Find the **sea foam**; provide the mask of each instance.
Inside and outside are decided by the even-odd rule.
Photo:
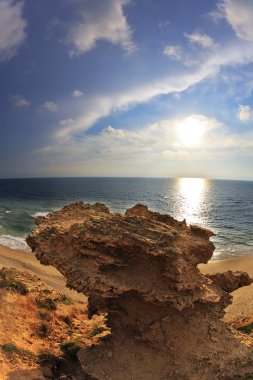
[[[26,242],[25,238],[9,236],[10,235],[3,235],[1,236],[0,237],[0,245],[3,245],[13,249],[30,250],[30,249]]]
[[[30,216],[34,217],[42,216],[46,216],[50,213],[48,212],[46,212],[38,211],[40,212],[36,212]]]

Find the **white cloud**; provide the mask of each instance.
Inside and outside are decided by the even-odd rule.
[[[157,122],[135,130],[125,130],[118,128],[108,127],[99,134],[95,135],[86,136],[78,141],[72,141],[73,146],[82,152],[83,147],[89,155],[97,154],[94,150],[95,145],[101,154],[108,157],[117,157],[142,156],[146,154],[151,155],[152,159],[155,157],[165,157],[173,159],[185,159],[186,156],[191,155],[191,159],[198,159],[209,156],[213,159],[214,151],[221,157],[228,155],[238,154],[241,149],[253,149],[253,131],[241,133],[232,132],[223,124],[216,119],[202,114],[193,114],[185,117],[161,120]],[[195,124],[197,128],[201,128],[202,138],[200,144],[186,144],[181,135],[181,129],[182,125],[192,128]],[[244,152],[247,154],[252,154],[252,152]]]
[[[47,101],[45,102],[40,106],[40,110],[44,110],[54,112],[58,111],[58,105],[55,103],[51,101]]]
[[[18,49],[24,41],[26,36],[25,29],[27,23],[23,16],[23,8],[24,2],[22,1],[15,2],[11,0],[1,0],[0,3],[0,61],[6,61],[12,58],[16,54]]]
[[[234,30],[236,34],[240,39],[249,41],[253,41],[253,0],[222,0],[219,6],[221,13]]]
[[[181,139],[180,129],[182,125],[191,126],[195,124],[197,128],[201,127],[203,136],[202,141],[203,149],[211,143],[214,139],[211,135],[221,129],[222,125],[216,119],[197,114],[181,118],[167,119],[133,130],[126,130],[109,126],[103,129],[100,133],[87,135],[80,137],[76,140],[69,140],[68,144],[60,146],[47,146],[40,151],[45,153],[52,152],[74,152],[73,154],[81,155],[85,154],[87,161],[93,157],[100,157],[100,159],[109,159],[116,158],[120,160],[128,158],[149,156],[151,160],[155,158],[163,159],[165,158],[182,159],[190,153],[198,152],[200,148],[198,144],[185,144],[185,141]],[[220,137],[216,137],[216,144]]]
[[[221,21],[224,17],[221,10],[222,7],[220,3],[218,3],[218,5],[216,9],[212,10],[212,11],[207,13],[207,16],[210,17],[213,22],[217,23]]]
[[[71,94],[72,97],[75,98],[81,97],[83,94],[83,92],[79,90],[75,89],[77,90],[74,90]]]
[[[216,46],[216,45],[212,38],[206,34],[198,32],[193,32],[195,33],[189,34],[185,33],[184,35],[191,43],[195,43],[205,48],[212,48]]]
[[[130,107],[134,107],[135,105],[149,101],[153,97],[170,93],[179,94],[194,85],[209,77],[216,75],[222,67],[230,65],[244,65],[253,62],[253,44],[242,41],[224,46],[220,46],[204,55],[200,55],[199,61],[195,64],[187,67],[177,73],[173,73],[167,76],[155,78],[147,82],[137,84],[136,87],[130,87],[122,91],[87,98],[82,105],[80,115],[75,118],[71,117],[71,123],[60,123],[59,127],[54,136],[58,144],[64,144],[75,138],[75,136],[83,133],[94,126],[101,118],[106,117],[115,112],[125,111]]]
[[[58,173],[76,175],[102,175],[151,176],[183,176],[187,175],[198,176],[210,175],[216,177],[219,170],[221,177],[228,174],[228,162],[237,162],[238,155],[242,157],[253,157],[253,131],[241,132],[232,132],[224,125],[215,119],[202,115],[189,115],[182,118],[166,119],[134,130],[127,130],[109,126],[97,134],[88,134],[71,140],[66,144],[45,147],[35,153],[42,155],[50,164],[50,171],[53,168],[50,163],[54,163],[54,170],[52,174]],[[203,123],[205,129],[201,144],[196,146],[185,145],[179,137],[178,131],[181,125],[187,124],[190,120]],[[214,162],[218,162],[213,171],[208,165],[214,166]],[[229,174],[233,176],[233,171]]]
[[[31,101],[26,99],[25,97],[18,94],[16,95],[10,95],[9,98],[11,102],[14,106],[19,108],[28,107],[31,105]]]
[[[59,125],[64,127],[73,125],[75,122],[73,119],[69,118],[70,119],[64,119],[59,121]]]
[[[66,38],[66,42],[72,45],[70,53],[71,56],[78,56],[91,50],[96,46],[97,41],[106,40],[116,45],[120,45],[126,52],[130,53],[134,51],[136,47],[132,39],[132,31],[127,22],[123,9],[126,4],[129,3],[129,0],[84,0],[80,2],[76,1],[78,11],[78,19],[69,31]]]
[[[220,48],[216,50],[206,58],[206,65],[215,65],[220,68],[220,67],[225,66],[245,65],[253,62],[253,44],[248,42],[237,41],[235,42],[229,43],[224,46],[220,46]]]
[[[126,136],[126,134],[124,130],[120,129],[116,129],[109,125],[109,126],[103,129],[102,132],[102,133],[113,136],[120,138],[125,138]]]
[[[89,129],[100,119],[107,116],[115,111],[126,110],[127,108],[147,101],[153,97],[158,95],[184,91],[186,89],[205,78],[209,75],[213,74],[216,68],[206,66],[190,73],[182,73],[177,76],[169,76],[153,82],[147,83],[141,86],[139,85],[124,92],[112,94],[104,97],[101,96],[87,99],[87,100],[83,106],[83,116],[77,118],[69,124],[60,122],[60,127],[56,132],[55,136],[59,144],[68,142],[72,137]]]
[[[181,46],[177,45],[167,45],[164,49],[163,51],[164,55],[168,56],[170,58],[178,61],[181,60],[181,59],[183,55],[183,51]]]
[[[244,122],[249,122],[247,121],[253,120],[253,109],[248,105],[239,105],[237,111],[237,116],[239,119],[240,120]]]

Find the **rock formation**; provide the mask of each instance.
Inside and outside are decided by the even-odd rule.
[[[211,258],[215,245],[208,239],[213,235],[211,231],[194,226],[188,226],[185,221],[180,222],[169,216],[149,211],[146,206],[138,205],[126,211],[125,215],[110,212],[106,206],[101,204],[89,205],[76,203],[43,217],[36,217],[37,226],[26,240],[42,264],[55,266],[67,279],[67,285],[89,297],[89,314],[106,313],[111,335],[100,344],[80,351],[79,357],[86,379],[111,380],[199,380],[247,378],[253,371],[253,362],[250,351],[221,319],[224,315],[224,310],[231,301],[231,297],[228,292],[245,285],[249,285],[251,281],[246,273],[233,273],[205,276],[200,273],[197,267],[198,263],[205,263]]]

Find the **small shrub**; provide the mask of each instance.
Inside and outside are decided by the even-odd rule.
[[[38,328],[37,333],[39,337],[43,338],[47,338],[49,335],[51,331],[51,330],[50,326],[46,323],[41,323]]]
[[[0,288],[4,288],[11,291],[14,291],[22,295],[26,295],[30,292],[29,291],[26,285],[20,281],[16,280],[13,272],[11,269],[3,268],[0,271]]]
[[[60,317],[62,320],[63,321],[69,326],[71,327],[73,323],[72,318],[68,315],[66,316],[60,316]]]
[[[8,342],[9,343],[2,344],[1,347],[5,354],[11,356],[17,356],[31,360],[35,360],[35,356],[34,353],[28,350],[18,348],[14,343]]]
[[[88,336],[90,337],[88,338],[92,338],[101,333],[105,330],[103,326],[98,326],[100,325],[95,324],[91,329]]]
[[[43,320],[48,322],[52,320],[52,316],[47,312],[40,310],[39,310],[37,314],[39,319]]]
[[[58,297],[58,301],[66,305],[71,305],[73,304],[73,300],[64,294],[61,294],[59,298]]]
[[[237,330],[238,330],[246,334],[251,334],[253,331],[253,323],[243,326],[237,328]]]
[[[52,310],[52,311],[57,309],[56,303],[53,298],[49,297],[38,298],[37,296],[36,301],[36,305],[41,308],[47,309],[48,310]]]
[[[15,344],[11,343],[6,343],[2,345],[1,346],[4,352],[8,353],[9,354],[16,353],[20,353],[20,350]]]
[[[69,358],[73,360],[77,360],[77,354],[80,349],[80,347],[76,342],[72,341],[71,341],[69,342],[68,342],[61,344],[60,348],[64,355]]]

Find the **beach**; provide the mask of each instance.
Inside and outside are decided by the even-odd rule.
[[[230,323],[241,321],[247,321],[251,322],[253,319],[253,284],[241,288],[237,290],[232,293],[233,297],[233,302],[226,310],[225,320]],[[209,261],[208,264],[203,264],[199,265],[200,271],[204,274],[209,274],[228,271],[228,270],[235,271],[243,271],[249,273],[250,276],[253,277],[253,254],[251,255],[243,256],[225,259],[223,260],[217,260]]]
[[[34,274],[39,277],[42,281],[51,286],[59,292],[64,293],[73,298],[83,300],[83,296],[65,287],[66,281],[65,279],[54,267],[41,265],[32,252],[15,249],[0,245],[0,267],[14,267],[18,269],[22,269]],[[253,315],[253,285],[241,288],[232,293],[233,295],[233,303],[227,309],[225,320],[229,322],[233,322],[245,319],[249,320]],[[214,260],[205,265],[203,264],[199,265],[200,271],[204,274],[208,274],[227,271],[227,270],[248,272],[251,277],[253,277],[253,254],[250,255],[221,260]]]

